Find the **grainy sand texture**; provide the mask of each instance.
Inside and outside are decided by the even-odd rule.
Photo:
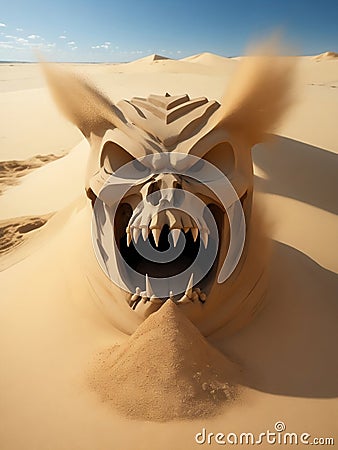
[[[86,167],[91,149],[79,130],[65,119],[57,109],[37,64],[0,64],[0,288],[0,349],[1,359],[0,382],[0,448],[4,450],[97,450],[101,449],[146,450],[188,450],[196,448],[195,435],[204,428],[213,433],[261,433],[283,420],[287,431],[338,438],[338,372],[337,343],[338,339],[337,178],[338,54],[327,52],[317,56],[295,57],[291,105],[268,141],[253,147],[255,201],[259,202],[265,214],[272,246],[265,306],[253,320],[231,336],[220,329],[206,339],[174,304],[168,303],[144,322],[137,321],[126,302],[117,303],[113,313],[120,318],[120,328],[115,327],[109,312],[109,298],[114,295],[114,286],[108,282],[98,291],[96,280],[104,276],[93,254],[91,235],[91,206],[85,192]],[[223,97],[242,58],[225,58],[204,52],[178,61],[154,55],[126,64],[71,64],[68,68],[93,83],[113,101],[157,94],[188,95],[192,98],[205,96],[220,102],[240,102],[241,92]],[[132,324],[137,329],[132,336],[125,332]],[[278,92],[272,92],[271,99],[278,99]],[[220,448],[214,443],[207,448]]]

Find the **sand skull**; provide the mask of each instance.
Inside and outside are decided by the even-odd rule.
[[[225,324],[234,329],[248,321],[261,306],[265,290],[264,278],[265,262],[260,257],[261,235],[252,218],[253,178],[253,166],[250,150],[276,122],[285,108],[290,77],[288,64],[263,56],[243,64],[222,103],[202,97],[192,99],[187,95],[151,95],[147,98],[136,97],[114,104],[86,82],[71,74],[46,65],[45,72],[57,101],[70,120],[78,126],[91,145],[85,189],[93,207],[93,243],[98,260],[103,270],[117,287],[118,298],[113,301],[127,302],[130,310],[142,320],[161,307],[168,298],[174,300],[194,323],[207,335]]]

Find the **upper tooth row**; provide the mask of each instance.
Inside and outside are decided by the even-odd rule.
[[[133,238],[135,243],[137,243],[140,236],[142,233],[143,240],[146,241],[150,232],[152,233],[154,240],[156,246],[158,246],[161,232],[162,232],[162,228],[158,227],[153,227],[149,229],[147,226],[135,227],[137,226],[132,226],[126,228],[127,240],[127,244],[128,248]],[[200,231],[200,235],[205,248],[206,248],[208,244],[209,230],[206,228],[200,230],[197,228],[193,227],[193,228],[186,227],[184,228],[175,228],[171,229],[171,234],[173,241],[174,247],[176,247],[179,237],[181,233],[181,229],[186,234],[190,229],[192,234],[195,243],[198,236],[199,231]]]

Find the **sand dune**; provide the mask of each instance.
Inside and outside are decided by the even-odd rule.
[[[98,354],[106,355],[109,388],[109,353],[116,344],[127,354],[132,350],[126,334],[112,325],[114,312],[109,302],[109,294],[113,286],[107,280],[101,302],[91,282],[102,274],[91,248],[91,208],[83,190],[89,147],[78,132],[61,117],[54,107],[33,66],[23,65],[12,67],[16,74],[0,66],[7,87],[0,90],[2,144],[0,153],[3,193],[0,197],[1,242],[0,271],[1,296],[0,333],[2,362],[0,374],[2,427],[0,433],[1,447],[7,450],[81,449],[90,450],[101,448],[182,450],[197,448],[193,437],[204,427],[211,432],[261,432],[274,429],[275,422],[282,419],[288,432],[309,433],[313,436],[335,436],[337,428],[338,365],[336,348],[338,307],[337,216],[337,143],[338,91],[338,59],[322,57],[320,61],[299,57],[295,86],[296,102],[276,131],[277,139],[254,148],[256,198],[263,204],[270,223],[274,250],[270,265],[270,277],[265,308],[251,324],[231,337],[223,335],[221,330],[207,340],[246,370],[240,397],[213,417],[164,423],[156,423],[123,417],[88,388],[86,376]],[[115,100],[154,93],[188,93],[193,97],[205,96],[219,100],[238,61],[203,53],[190,60],[151,60],[119,65],[76,66],[84,76],[92,79]],[[122,375],[118,382],[137,385],[139,378],[142,388],[147,380],[149,391],[137,390],[140,402],[149,397],[158,386],[155,372],[146,377],[147,364],[161,373],[162,362],[148,359],[161,353],[157,347],[147,354],[144,346],[150,343],[145,339],[140,347],[140,366],[134,371],[132,361],[121,360]],[[157,321],[158,329],[152,328],[149,333],[168,350],[165,329],[175,341],[173,324],[180,320],[176,317],[171,323]],[[126,319],[120,328],[135,329],[139,324],[129,313],[129,306],[122,304],[116,306]],[[66,150],[67,155],[36,168],[45,158],[32,159],[36,155],[48,155]],[[121,383],[113,388],[123,408],[127,396]],[[170,407],[169,403],[158,406],[162,411]]]
[[[218,61],[216,56],[214,62],[211,54],[209,62],[207,58],[198,60],[187,58],[179,59],[177,60],[159,55],[153,54],[125,64],[122,70],[126,72],[134,71],[143,73],[146,72],[150,72],[183,73],[181,74],[196,73],[196,69],[195,64],[199,65],[199,74],[213,74],[218,67],[215,63]],[[225,62],[222,57],[221,62]],[[194,62],[194,66],[190,64]]]
[[[156,54],[152,54],[145,57],[139,59],[133,62],[134,63],[151,63],[159,61],[173,60],[171,58]]]
[[[58,155],[37,155],[33,157],[26,160],[20,160],[4,161],[0,162],[0,196],[7,187],[13,186],[19,183],[19,179],[27,174],[31,171],[47,163],[55,160],[63,156],[62,154],[57,156]]]
[[[160,66],[166,63],[170,63],[171,61],[175,61],[174,59],[156,54],[153,54],[137,59],[128,63],[126,63],[126,66],[134,66],[132,67],[139,66],[143,66],[152,65],[153,67]]]
[[[54,212],[62,209],[77,199],[84,191],[82,184],[85,175],[86,167],[86,157],[88,157],[88,145],[86,141],[82,141],[79,145],[74,148],[67,156],[57,159],[40,167],[34,171],[30,171],[20,178],[21,183],[13,187],[4,195],[0,196],[0,220],[21,216],[39,215]],[[27,195],[29,192],[29,202],[22,202],[21,199]],[[44,186],[43,190],[40,186]]]
[[[185,61],[207,65],[215,65],[229,62],[230,58],[225,57],[207,52],[206,52],[194,55],[184,58],[181,59],[181,61]]]
[[[329,51],[322,53],[313,57],[313,59],[317,61],[330,60],[334,60],[338,58],[338,53],[330,51]]]
[[[3,256],[10,254],[29,239],[34,236],[34,231],[39,229],[44,225],[51,216],[50,214],[43,217],[18,217],[14,219],[0,221],[0,267],[2,271],[6,267],[12,264]]]

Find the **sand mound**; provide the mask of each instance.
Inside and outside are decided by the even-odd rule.
[[[33,157],[26,160],[20,160],[0,161],[0,195],[9,187],[18,184],[19,178],[25,176],[31,171],[42,166],[47,163],[51,162],[62,157],[66,155],[66,152],[59,155],[49,154],[51,155],[37,155]]]
[[[99,396],[103,402],[107,402],[122,414],[137,419],[159,421],[206,416],[214,414],[224,402],[230,402],[237,396],[237,389],[234,383],[235,375],[239,370],[237,366],[228,360],[205,339],[194,325],[184,316],[173,302],[167,301],[161,309],[150,316],[124,344],[101,353],[94,369],[90,372],[89,385]]]
[[[330,52],[328,51],[321,54],[315,56],[312,58],[316,61],[328,60],[337,59],[338,57],[338,53],[334,52]]]

